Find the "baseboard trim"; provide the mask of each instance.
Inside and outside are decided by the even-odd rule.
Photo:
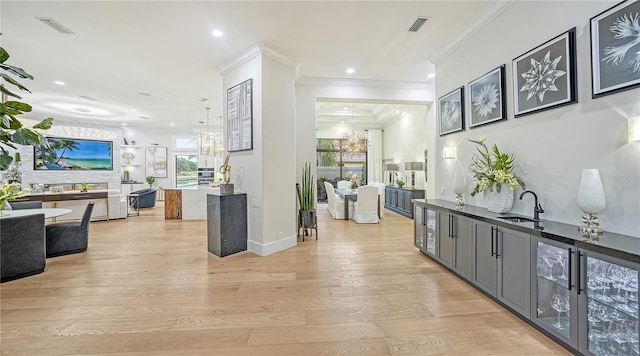
[[[248,240],[248,250],[257,254],[261,256],[265,256],[297,246],[297,236],[293,235],[276,241],[263,244],[250,240]]]

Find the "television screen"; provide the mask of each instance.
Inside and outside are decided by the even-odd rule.
[[[113,170],[113,153],[111,141],[104,141],[77,139],[48,137],[49,149],[39,146],[34,146],[34,170]]]

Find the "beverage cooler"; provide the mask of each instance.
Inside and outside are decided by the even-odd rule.
[[[542,238],[533,238],[536,259],[532,259],[533,266],[532,305],[531,317],[534,322],[561,341],[587,355],[640,355],[638,348],[638,318],[638,282],[639,268],[638,264]]]
[[[414,204],[414,246],[420,249],[424,253],[430,255],[435,258],[436,256],[436,212],[418,204]]]

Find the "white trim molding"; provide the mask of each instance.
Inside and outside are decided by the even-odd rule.
[[[266,46],[262,43],[259,42],[252,45],[227,62],[217,67],[216,70],[219,74],[224,76],[244,64],[261,55],[267,56],[294,69],[297,65],[296,62],[272,49]]]
[[[325,77],[301,77],[297,80],[296,85],[321,86],[341,86],[364,87],[379,88],[404,89],[435,90],[435,85],[432,81],[428,82],[410,81],[398,81],[378,80],[356,79],[329,78]]]
[[[282,239],[264,244],[259,243],[248,239],[248,250],[257,254],[261,256],[265,256],[288,249],[297,245],[297,235],[292,235]]]
[[[434,54],[429,59],[430,62],[437,66],[438,63],[447,55],[458,47],[479,30],[516,2],[514,1],[496,1],[490,5],[467,26],[463,32],[462,32],[446,46]]]

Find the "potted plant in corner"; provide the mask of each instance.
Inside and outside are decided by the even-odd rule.
[[[152,189],[153,184],[155,181],[155,177],[151,176],[147,176],[145,179],[146,181],[150,186],[149,190],[150,189]]]
[[[315,208],[315,200],[314,179],[311,173],[311,167],[309,163],[305,163],[302,174],[302,179],[298,193],[299,202],[300,206],[299,217],[300,226],[305,229],[305,236],[307,233],[306,229],[314,227],[317,223],[317,218]]]

